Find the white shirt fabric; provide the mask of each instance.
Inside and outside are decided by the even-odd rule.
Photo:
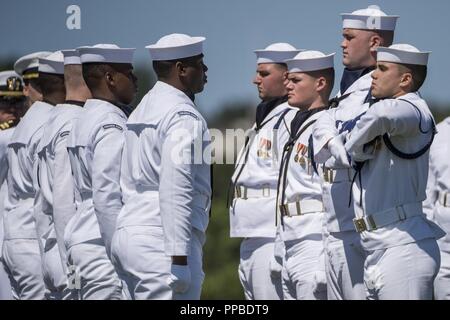
[[[282,185],[281,182],[278,197],[279,205],[284,204],[293,203],[304,200],[316,200],[322,202],[322,190],[321,177],[313,169],[308,150],[309,146],[309,139],[312,133],[313,125],[310,125],[299,137],[294,144],[292,153],[291,153],[286,174],[286,190],[281,190]],[[295,240],[315,236],[321,241],[322,235],[323,222],[324,214],[322,210],[317,212],[300,215],[286,216],[282,216],[281,234],[281,238],[285,241]],[[302,125],[299,131],[306,125],[312,121],[317,121],[326,111],[319,111],[308,118]],[[284,202],[281,204],[283,191],[284,193]],[[301,161],[295,161],[296,159]]]
[[[65,268],[67,256],[64,243],[64,230],[70,218],[74,216],[76,210],[74,196],[72,175],[67,148],[67,139],[72,127],[72,121],[79,116],[82,109],[80,106],[69,104],[58,104],[51,112],[48,121],[44,127],[42,137],[38,149],[38,178],[42,208],[36,212],[36,216],[42,215],[48,219],[47,225],[42,225],[42,229],[38,231],[41,236],[48,235],[57,239],[63,265]]]
[[[208,148],[210,137],[206,122],[196,108],[194,103],[185,93],[166,83],[159,81],[144,97],[127,122],[126,139],[121,168],[121,183],[124,205],[117,218],[117,228],[136,226],[146,226],[163,227],[165,254],[169,256],[189,255],[191,246],[192,227],[204,233],[208,225],[211,193],[210,168],[210,152]]]
[[[420,208],[416,216],[370,231],[363,231],[360,235],[363,248],[367,250],[377,250],[406,244],[429,238],[442,237],[442,230],[435,225],[428,222],[423,212],[421,205],[426,196],[425,192],[428,173],[428,165],[429,151],[417,159],[411,160],[401,159],[388,150],[384,143],[379,143],[377,147],[368,147],[367,144],[385,133],[389,133],[393,145],[400,150],[407,153],[416,152],[422,148],[430,141],[433,118],[425,101],[417,93],[409,93],[396,99],[386,99],[372,105],[356,124],[355,128],[348,134],[345,146],[353,161],[367,161],[361,171],[361,185],[358,178],[353,185],[352,191],[356,218],[372,215],[388,209],[407,204],[418,204]],[[428,134],[420,133],[419,124],[422,130],[427,130]],[[415,105],[417,109],[407,102],[401,100],[404,99]]]
[[[339,134],[343,123],[356,117],[367,110],[369,104],[364,102],[368,95],[372,80],[370,72],[357,80],[343,93],[338,93],[337,97],[349,94],[346,98],[342,100],[337,108],[330,109],[323,113],[314,126],[313,131],[313,140],[315,157],[315,161],[319,164],[325,164],[328,169],[349,169],[348,165],[337,162],[325,146],[329,140],[333,138]],[[348,200],[350,189],[350,181],[339,181],[341,182],[331,183],[324,182],[323,186],[325,213],[325,224],[328,232],[355,231],[352,220],[354,217],[354,212],[353,208],[348,206]]]
[[[75,197],[82,200],[77,205],[77,212],[69,221],[65,229],[64,239],[67,247],[92,240],[102,238],[108,253],[115,228],[117,216],[122,206],[120,183],[120,168],[124,139],[124,131],[127,118],[125,114],[116,106],[106,101],[97,99],[88,99],[78,119],[73,122],[72,129],[67,139],[67,145],[74,182]]]
[[[34,214],[34,199],[36,190],[33,184],[33,178],[37,169],[37,149],[42,135],[43,125],[48,119],[53,106],[44,102],[38,101],[33,104],[21,120],[16,128],[8,146],[8,161],[9,165],[8,178],[8,195],[5,205],[4,224],[5,240],[12,239],[37,239],[37,235]]]
[[[242,186],[248,188],[257,189],[261,189],[261,195],[257,197],[245,199],[239,198],[234,198],[229,210],[230,220],[230,237],[270,237],[274,238],[276,235],[276,196],[280,164],[283,148],[289,137],[290,123],[298,110],[291,107],[285,102],[274,108],[266,117],[264,121],[265,125],[257,132],[252,128],[253,132],[249,136],[249,141],[247,145],[243,147],[238,156],[238,161],[232,179],[237,187]],[[263,196],[263,188],[269,189],[268,196]],[[274,130],[275,125],[280,121],[280,117],[284,117],[281,121],[277,130]],[[241,173],[236,181],[237,175],[241,170],[241,166],[244,166]],[[248,151],[247,161],[244,164],[244,158]]]

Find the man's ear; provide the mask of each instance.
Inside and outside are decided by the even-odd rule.
[[[413,77],[411,73],[409,72],[407,72],[403,74],[402,75],[400,83],[400,87],[405,90],[409,89],[408,88],[413,86]]]
[[[106,72],[104,76],[106,81],[108,85],[110,85],[114,86],[115,84],[114,78],[114,74],[113,73],[108,71],[109,72]]]
[[[186,71],[186,67],[182,62],[178,61],[177,61],[175,65],[175,67],[177,71],[178,75],[183,76],[185,75]]]
[[[382,45],[382,38],[377,34],[373,34],[370,38],[369,42],[370,50],[371,51],[373,52],[377,50],[376,49]]]
[[[327,81],[325,77],[322,76],[320,77],[316,80],[316,91],[319,92],[323,91],[327,84]]]

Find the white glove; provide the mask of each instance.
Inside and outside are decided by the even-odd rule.
[[[344,132],[340,134],[329,140],[328,144],[328,148],[333,157],[336,159],[336,164],[341,164],[346,166],[350,166],[349,160],[348,157],[347,152],[344,145],[345,141],[346,132]]]
[[[191,274],[190,269],[188,265],[178,265],[172,264],[171,267],[171,274],[167,282],[167,283],[172,290],[176,293],[183,293],[187,291],[191,283]]]
[[[269,264],[270,275],[273,279],[277,279],[281,277],[282,267],[282,261],[281,264],[275,256],[271,256],[271,258]]]

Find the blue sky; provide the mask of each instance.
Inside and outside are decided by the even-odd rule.
[[[450,47],[450,1],[444,0],[397,0],[383,1],[347,0],[343,1],[321,0],[181,0],[87,0],[81,1],[53,0],[16,0],[2,3],[0,14],[0,25],[3,33],[0,57],[17,57],[34,51],[63,49],[98,43],[115,43],[123,47],[136,47],[135,63],[146,66],[150,72],[152,65],[144,45],[156,42],[161,36],[174,32],[206,37],[205,50],[205,61],[209,68],[207,85],[204,92],[198,96],[197,103],[203,112],[213,114],[222,105],[239,101],[258,102],[257,91],[251,82],[255,72],[255,57],[253,50],[263,48],[274,42],[288,42],[299,48],[320,50],[326,53],[336,52],[335,62],[338,78],[342,73],[340,44],[341,38],[341,22],[340,13],[349,12],[375,4],[387,13],[401,15],[397,25],[395,42],[412,44],[423,50],[430,50],[429,77],[421,92],[427,100],[450,105],[449,57]],[[81,7],[81,30],[68,30],[66,26],[66,7],[75,3]]]

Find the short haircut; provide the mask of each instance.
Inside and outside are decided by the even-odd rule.
[[[427,76],[427,66],[422,65],[404,64],[399,64],[400,67],[401,65],[400,71],[404,73],[411,73],[412,77],[412,83],[411,92],[415,92],[419,90],[422,86]]]
[[[85,85],[85,81],[83,80],[82,71],[82,65],[71,64],[69,65],[65,65],[64,68],[64,78],[66,87],[77,88],[78,88]]]
[[[392,45],[393,44],[394,36],[394,31],[386,30],[374,30],[374,32],[380,36],[382,40],[381,45],[381,46],[386,47],[388,47]]]
[[[167,78],[170,74],[173,68],[177,62],[180,62],[186,65],[192,65],[200,58],[204,56],[202,54],[194,56],[185,58],[171,60],[157,61],[153,61],[152,65],[155,72],[158,78]]]
[[[108,72],[122,72],[119,67],[126,65],[131,65],[126,63],[82,63],[82,74],[85,82],[90,91],[92,92],[98,89],[103,79],[104,79],[104,75]]]
[[[44,96],[50,95],[58,91],[65,90],[64,83],[64,76],[59,74],[41,73],[39,73],[39,78],[37,78],[37,84],[39,88],[40,93]]]
[[[330,95],[332,91],[334,86],[335,76],[335,72],[334,68],[328,68],[326,69],[325,69],[314,71],[307,72],[309,75],[317,79],[317,78],[324,77],[326,80],[328,86],[326,91],[325,92],[328,96]]]

